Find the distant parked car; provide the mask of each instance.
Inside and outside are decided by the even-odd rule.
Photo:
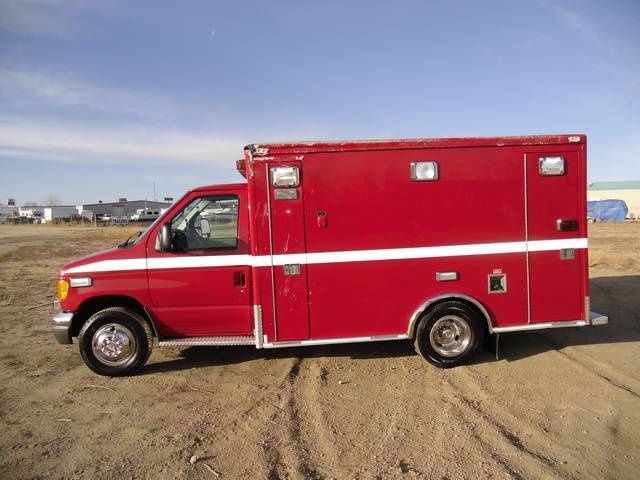
[[[137,209],[135,214],[133,214],[130,218],[131,221],[149,221],[157,219],[160,215],[160,210],[155,209]]]

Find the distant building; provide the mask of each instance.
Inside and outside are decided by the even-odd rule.
[[[640,217],[640,181],[610,181],[606,182],[596,182],[588,184],[587,189],[587,200],[602,200],[613,199],[622,200],[626,203],[629,210],[629,216],[633,218]]]
[[[0,222],[3,222],[7,220],[7,219],[14,218],[19,216],[19,211],[18,207],[14,206],[0,206]]]
[[[44,214],[44,206],[23,206],[18,208],[18,212],[20,217],[25,217],[35,219],[39,219],[43,218]]]
[[[124,219],[129,220],[133,214],[150,211],[159,215],[164,212],[173,203],[143,200],[118,202],[79,205],[47,206],[0,206],[0,221],[6,221],[11,218],[23,217],[25,221],[38,223],[43,222],[54,222],[59,220],[83,219],[91,221],[95,216],[98,221],[107,216],[114,219]]]
[[[82,210],[88,210],[93,212],[99,219],[106,215],[112,217],[125,217],[129,218],[136,213],[137,210],[142,209],[156,209],[160,210],[168,208],[171,204],[170,202],[163,202],[143,200],[136,200],[134,201],[130,201],[106,203],[98,203],[82,205]]]
[[[80,219],[80,214],[78,206],[51,206],[49,207],[44,207],[43,218],[45,222],[54,222],[59,220],[63,220]],[[85,219],[91,221],[91,215],[87,216],[86,213],[88,212],[84,212]]]
[[[71,205],[72,206],[28,206],[16,207],[17,212],[17,216],[27,218],[36,223],[45,222],[52,222],[62,220],[66,220],[79,219],[82,212],[80,207]],[[85,211],[85,217],[87,220],[91,220],[91,215],[87,216]]]

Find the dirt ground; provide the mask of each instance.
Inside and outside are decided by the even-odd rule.
[[[116,379],[97,376],[83,365],[76,346],[57,345],[48,326],[56,270],[70,259],[122,241],[132,232],[124,228],[84,228],[0,225],[0,478],[170,478],[363,479],[390,478],[469,479],[488,478],[637,479],[640,468],[640,224],[594,225],[590,230],[591,309],[610,315],[609,326],[502,335],[499,361],[489,352],[482,352],[471,365],[449,370],[436,369],[417,356],[406,342],[394,342],[260,351],[250,348],[216,348],[156,349],[140,375]]]

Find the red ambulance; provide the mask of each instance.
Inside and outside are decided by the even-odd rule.
[[[75,336],[84,362],[97,374],[127,375],[144,365],[156,340],[159,347],[252,345],[258,349],[372,341],[409,340],[428,362],[444,368],[466,363],[489,334],[605,324],[608,317],[589,312],[586,195],[586,135],[569,134],[539,136],[254,144],[244,147],[244,159],[236,163],[245,183],[199,187],[188,192],[143,233],[115,248],[69,262],[59,273],[57,292],[61,311],[51,321],[57,341],[69,345]]]

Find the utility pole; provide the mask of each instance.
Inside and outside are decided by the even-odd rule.
[[[154,201],[157,201],[156,192],[156,183],[157,182],[153,181],[153,193],[154,193],[153,195]]]

